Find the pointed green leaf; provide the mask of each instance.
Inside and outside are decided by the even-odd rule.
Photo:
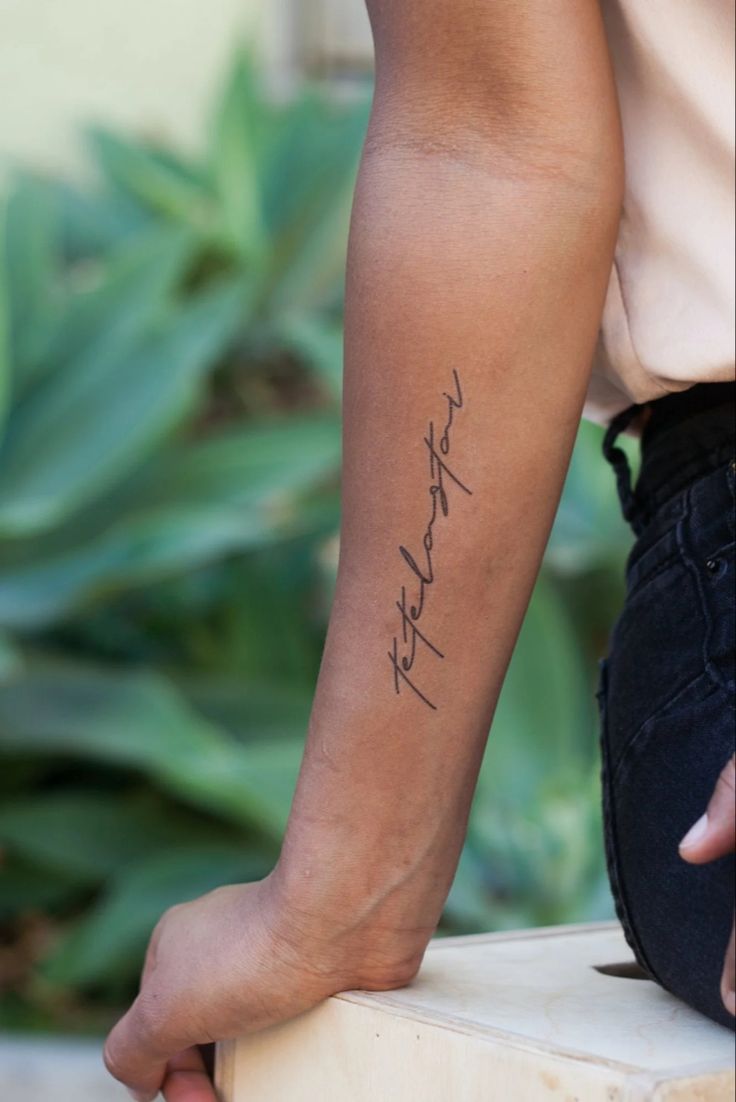
[[[168,228],[157,228],[127,244],[97,268],[87,284],[72,290],[64,310],[53,327],[48,353],[48,370],[64,379],[57,385],[71,388],[78,385],[75,380],[94,373],[96,364],[102,364],[112,352],[130,347],[147,334],[153,321],[159,318],[195,257],[195,240],[187,231]]]
[[[79,884],[74,878],[46,869],[42,870],[37,866],[8,854],[4,855],[2,871],[0,878],[0,922],[4,923],[31,911],[36,914],[66,908],[79,895]]]
[[[77,373],[57,377],[38,395],[8,443],[0,472],[0,531],[19,536],[48,527],[110,485],[145,457],[150,447],[188,412],[203,377],[211,370],[236,331],[242,312],[242,286],[229,284],[192,299],[132,350],[113,346],[105,357],[101,349],[96,359],[82,362]]]
[[[8,626],[38,626],[63,615],[82,600],[121,585],[140,584],[165,574],[190,568],[237,549],[254,549],[323,525],[323,520],[302,509],[301,495],[326,479],[336,480],[340,462],[341,430],[337,417],[289,417],[226,434],[207,441],[178,448],[136,477],[112,525],[96,536],[88,533],[82,542],[55,555],[40,548],[30,560],[0,569],[0,624]],[[325,518],[328,524],[335,524],[335,512]]]
[[[10,637],[4,633],[0,631],[0,681],[9,676],[15,673],[20,669],[21,661],[21,657],[11,641]]]
[[[94,191],[82,189],[62,180],[50,180],[47,185],[52,192],[58,213],[64,256],[67,261],[73,263],[106,256],[126,246],[138,236],[144,236],[153,230],[158,216],[155,212],[133,197],[111,187],[105,187]]]
[[[171,852],[206,842],[231,842],[232,831],[220,826],[211,826],[200,819],[147,796],[132,796],[83,788],[66,788],[13,799],[0,808],[0,843],[5,849],[41,866],[92,884],[101,882],[129,864],[159,851]]]
[[[18,385],[34,373],[38,363],[39,351],[44,345],[49,328],[55,319],[57,306],[55,287],[60,259],[58,218],[48,191],[31,177],[19,177],[11,190],[7,205],[4,243],[6,294],[11,361],[18,378]]]
[[[339,402],[342,393],[343,373],[343,331],[341,326],[330,324],[311,315],[303,315],[286,319],[277,329],[279,341],[286,348],[294,351],[297,355],[321,380],[330,394]]]
[[[109,183],[157,213],[186,226],[202,230],[207,229],[213,216],[212,199],[204,180],[173,155],[99,128],[93,128],[88,133],[88,140],[96,159]]]
[[[263,94],[260,89],[252,57],[243,50],[237,52],[215,113],[210,163],[213,185],[219,200],[222,231],[225,239],[243,256],[253,260],[261,255],[264,245],[264,230],[258,171],[259,144],[263,123]]]
[[[6,244],[7,234],[7,204],[0,201],[0,449],[2,444],[7,412],[10,403],[12,379],[9,284],[10,274],[8,268]]]
[[[343,282],[348,225],[355,175],[368,117],[367,104],[361,103],[347,108],[324,108],[310,131],[305,133],[291,152],[292,163],[287,166],[286,156],[282,157],[280,170],[289,181],[291,194],[274,226],[272,251],[264,301],[268,301],[270,311],[275,314],[282,310],[298,312],[313,309],[333,301]]]
[[[114,675],[72,666],[26,671],[0,685],[0,749],[35,753],[78,756],[140,771],[183,800],[233,822],[256,827],[274,840],[281,837],[288,813],[288,795],[292,791],[301,756],[301,740],[285,739],[263,745],[256,742],[243,745],[195,713],[167,680],[152,674]]]

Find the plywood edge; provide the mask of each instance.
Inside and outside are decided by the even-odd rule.
[[[736,1086],[736,1070],[719,1068],[710,1064],[693,1066],[684,1070],[679,1067],[673,1077],[663,1070],[642,1074],[629,1082],[626,1098],[628,1102],[733,1102]]]
[[[230,1102],[234,1097],[234,1084],[236,1060],[237,1040],[227,1040],[216,1043],[215,1052],[215,1086],[220,1102]]]
[[[327,1001],[334,1002],[346,1002],[355,1007],[415,1022],[419,1024],[469,1036],[479,1040],[525,1052],[531,1055],[553,1056],[565,1061],[602,1067],[623,1075],[641,1074],[641,1064],[633,1064],[620,1060],[603,1058],[598,1054],[560,1046],[559,1042],[547,1042],[496,1026],[449,1014],[446,1010],[434,1012],[402,1002],[393,1002],[387,993],[381,993],[380,998],[370,997],[372,993],[354,993],[365,997],[345,998],[343,992]]]
[[[692,1078],[717,1074],[727,1074],[732,1076],[736,1076],[736,1067],[732,1068],[724,1068],[723,1065],[713,1060],[707,1061],[699,1061],[690,1065],[682,1066],[678,1066],[677,1075],[681,1078]],[[725,1027],[721,1027],[727,1032],[730,1033]],[[736,1049],[734,1053],[736,1058]]]

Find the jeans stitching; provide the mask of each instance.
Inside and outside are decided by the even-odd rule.
[[[717,688],[729,690],[729,685],[710,658],[714,629],[712,612],[704,586],[704,579],[689,547],[685,532],[685,522],[691,515],[691,500],[694,484],[691,483],[686,492],[686,506],[681,520],[677,526],[677,539],[683,562],[687,571],[691,576],[697,597],[700,614],[704,627],[702,647],[702,655],[704,671]],[[725,475],[728,477],[728,467]]]
[[[727,483],[733,497],[736,501],[736,459],[731,458],[728,464],[726,473]]]
[[[651,726],[665,716],[667,712],[678,704],[681,698],[687,694],[705,675],[705,671],[701,671],[688,682],[679,688],[637,727],[635,731],[627,740],[621,751],[617,764],[612,769],[612,782],[615,788],[622,783],[633,763],[631,757],[638,751],[640,742],[645,739]]]
[[[629,553],[625,570],[627,583],[632,576],[636,577],[637,572],[644,557],[652,553],[663,541],[674,538],[676,544],[676,528],[683,515],[685,507],[683,491],[673,496],[680,499],[676,501],[672,497],[661,509],[668,509],[667,525],[653,541],[650,536],[650,525],[658,525],[661,521],[662,514],[658,511],[652,515],[650,521],[639,533]],[[639,583],[638,577],[632,588],[636,589]]]
[[[608,661],[604,658],[601,663],[600,687],[597,695],[600,715],[601,781],[604,845],[607,871],[616,913],[627,941],[640,965],[659,983],[658,979],[649,962],[634,928],[618,862],[616,829],[616,814],[614,804],[614,787],[611,777],[610,752],[608,733]]]
[[[672,566],[680,562],[680,557],[679,552],[674,552],[639,578],[631,585],[627,592],[627,600],[640,596],[642,589]]]

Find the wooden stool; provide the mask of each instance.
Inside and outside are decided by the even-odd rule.
[[[417,978],[406,988],[384,993],[348,992],[339,994],[299,1018],[241,1040],[218,1046],[217,1080],[224,1102],[573,1102],[734,1102],[734,1034],[684,1005],[641,975],[617,922],[432,940]]]

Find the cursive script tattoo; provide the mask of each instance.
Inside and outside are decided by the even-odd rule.
[[[392,665],[395,693],[400,693],[402,685],[407,685],[430,709],[437,710],[437,706],[420,689],[410,675],[420,646],[442,660],[445,656],[417,625],[424,611],[427,588],[435,582],[433,556],[435,535],[433,529],[440,510],[445,518],[449,513],[448,481],[466,494],[473,495],[471,491],[451,469],[445,459],[450,454],[452,429],[455,412],[464,406],[458,373],[454,368],[455,395],[442,392],[447,401],[446,421],[440,436],[436,441],[434,422],[430,421],[427,433],[423,438],[428,450],[431,483],[428,490],[431,501],[431,512],[421,543],[420,564],[410,550],[402,544],[397,548],[411,576],[410,581],[416,598],[407,606],[407,587],[403,584],[396,605],[401,617],[401,635],[393,637],[391,650],[387,652]]]

